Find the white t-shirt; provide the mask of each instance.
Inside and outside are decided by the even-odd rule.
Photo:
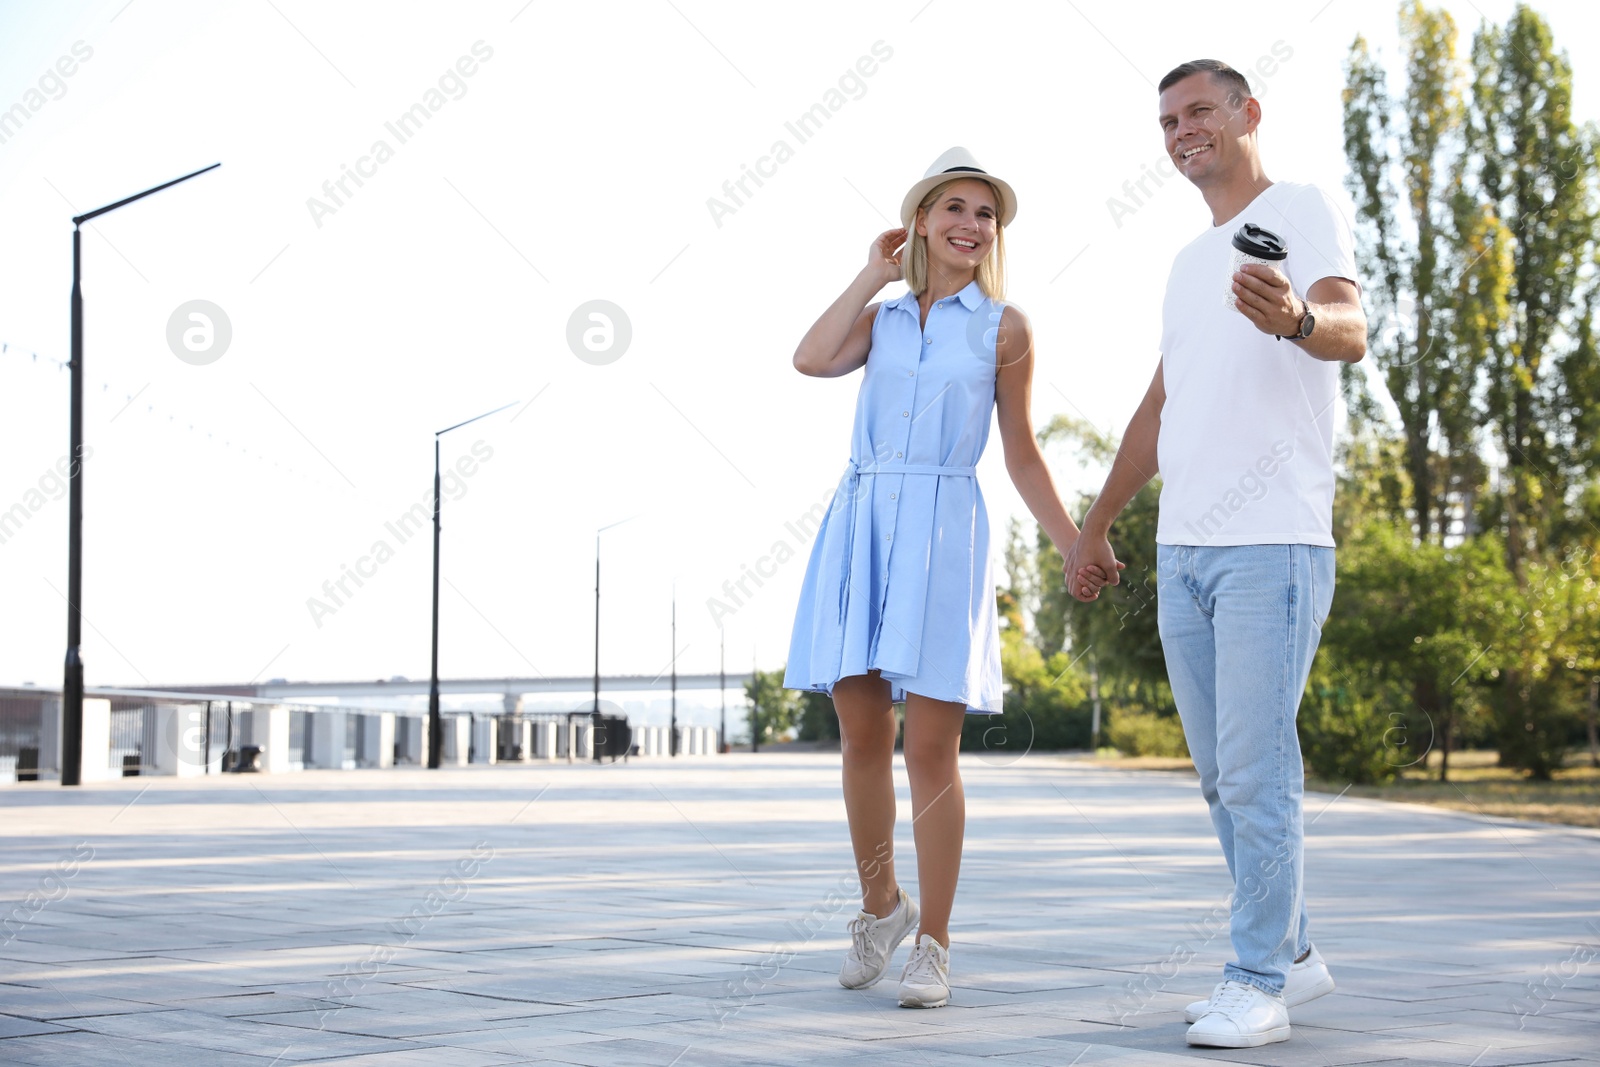
[[[1279,267],[1302,300],[1314,283],[1329,276],[1357,281],[1351,223],[1333,199],[1313,184],[1274,182],[1234,218],[1203,233],[1176,255],[1163,303],[1162,359],[1166,393],[1157,444],[1161,479],[1157,542],[1172,545],[1303,544],[1334,547],[1331,525],[1335,479],[1332,460],[1333,427],[1339,386],[1339,363],[1315,359],[1294,343],[1262,332],[1226,300],[1231,286],[1232,236],[1249,221],[1283,237],[1289,254]]]

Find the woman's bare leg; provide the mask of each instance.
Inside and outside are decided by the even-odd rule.
[[[949,948],[948,925],[959,874],[963,843],[965,815],[964,794],[957,762],[966,706],[962,703],[942,701],[908,693],[903,750],[911,784],[914,840],[916,844],[921,925],[916,936],[931,935],[944,947]]]
[[[863,910],[880,918],[890,914],[899,900],[893,860],[893,837],[896,809],[892,770],[893,752],[897,728],[892,706],[890,684],[874,673],[839,679],[832,694],[840,725],[843,769],[843,790],[854,853],[863,891]]]

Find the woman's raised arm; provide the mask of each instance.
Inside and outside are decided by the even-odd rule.
[[[803,374],[820,377],[835,377],[850,373],[865,364],[871,341],[871,328],[877,305],[867,303],[884,286],[902,278],[901,255],[908,231],[901,228],[884,232],[873,242],[867,264],[849,286],[817,320],[802,339],[793,356],[793,366]]]

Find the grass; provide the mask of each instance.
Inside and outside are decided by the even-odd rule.
[[[1095,761],[1120,769],[1149,770],[1193,770],[1193,762],[1187,757],[1151,756],[1147,755],[1133,756],[1124,755],[1114,748],[1102,747],[1095,752]]]
[[[1565,766],[1548,782],[1530,780],[1519,771],[1497,766],[1498,754],[1492,751],[1466,751],[1451,754],[1450,781],[1438,782],[1439,753],[1431,753],[1425,763],[1403,770],[1395,781],[1379,786],[1350,786],[1348,795],[1435,806],[1490,815],[1600,829],[1600,769],[1590,766],[1588,752],[1569,753]],[[1308,778],[1306,788],[1337,794],[1347,783]]]
[[[1522,772],[1497,766],[1498,754],[1492,751],[1452,752],[1449,781],[1438,782],[1439,753],[1431,753],[1425,762],[1403,770],[1395,781],[1382,785],[1362,786],[1312,777],[1306,779],[1307,790],[1337,794],[1348,789],[1347,795],[1396,802],[1422,804],[1487,815],[1600,829],[1600,768],[1591,767],[1587,751],[1570,753],[1564,767],[1548,782],[1529,780]],[[1124,757],[1107,748],[1097,753],[1097,763],[1127,769],[1176,770],[1192,768],[1190,760],[1159,757]]]

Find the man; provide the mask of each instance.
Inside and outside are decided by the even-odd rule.
[[[1072,591],[1081,601],[1095,600],[1101,584],[1092,567],[1119,583],[1108,531],[1117,515],[1158,470],[1163,476],[1157,535],[1159,628],[1174,699],[1234,884],[1231,938],[1234,955],[1210,999],[1189,1005],[1189,1045],[1250,1047],[1289,1039],[1288,1008],[1329,992],[1334,982],[1308,938],[1302,883],[1302,763],[1294,721],[1332,597],[1334,576],[1332,435],[1340,362],[1357,363],[1365,354],[1366,320],[1360,304],[1350,224],[1331,199],[1315,186],[1269,181],[1256,144],[1262,111],[1243,76],[1222,62],[1201,59],[1175,68],[1159,83],[1159,118],[1172,163],[1202,192],[1214,225],[1177,254],[1164,298],[1161,357],[1148,390],[1128,427],[1111,471],[1064,563]],[[1269,252],[1275,234],[1288,251],[1273,267],[1252,262],[1233,272],[1234,236],[1248,223],[1271,232],[1254,243]]]

